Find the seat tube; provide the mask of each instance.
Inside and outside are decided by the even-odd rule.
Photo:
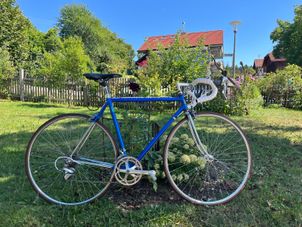
[[[114,109],[114,107],[111,99],[109,98],[108,97],[107,102],[108,102],[110,111],[114,125],[118,139],[119,143],[120,153],[124,155],[126,155],[126,151],[123,139],[122,138],[121,132],[120,129],[116,116]]]

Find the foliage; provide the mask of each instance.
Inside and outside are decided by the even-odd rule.
[[[198,46],[194,48],[188,48],[187,40],[181,39],[179,34],[177,34],[174,41],[169,48],[165,49],[160,46],[158,52],[153,51],[149,51],[148,62],[147,66],[141,68],[136,71],[136,75],[140,84],[145,92],[152,91],[152,95],[158,96],[162,95],[162,88],[169,88],[169,93],[174,93],[176,90],[176,82],[190,82],[199,77],[206,77],[208,56],[201,39]]]
[[[263,99],[260,91],[255,82],[256,81],[252,81],[249,77],[246,77],[244,82],[241,86],[241,92],[238,96],[237,99],[239,103],[242,103],[242,105],[244,108],[246,114],[250,113],[251,110],[254,110],[261,107],[263,104]]]
[[[44,36],[44,47],[46,52],[55,52],[61,50],[63,47],[63,43],[61,39],[58,35],[58,28],[56,27],[49,29],[47,33]]]
[[[8,52],[7,48],[3,47],[1,48],[0,49],[0,80],[5,80],[14,77],[15,69],[12,62],[10,58],[9,52]]]
[[[11,57],[11,61],[13,62],[14,66],[22,66],[28,57],[28,41],[27,30],[31,25],[29,21],[24,16],[19,8],[15,3],[15,0],[2,0],[0,3],[0,25],[1,23],[0,30],[0,46],[5,46],[7,47]]]
[[[122,73],[131,66],[134,53],[130,45],[126,44],[122,39],[118,38],[116,34],[110,31],[105,27],[101,23],[85,6],[79,5],[68,5],[62,9],[58,24],[59,30],[61,37],[66,38],[72,36],[77,36],[81,38],[84,44],[86,52],[89,55],[97,70],[104,73],[107,72]]]
[[[267,97],[268,100],[274,100],[275,104],[281,104],[287,107],[301,108],[302,98],[301,94],[302,90],[302,68],[296,65],[288,65],[283,70],[279,70],[275,73],[269,73],[263,78],[258,81],[258,86],[260,89],[262,94]]]
[[[25,34],[25,38],[27,41],[25,50],[27,54],[27,57],[21,67],[25,69],[27,74],[34,76],[37,72],[38,67],[39,69],[39,63],[45,51],[44,38],[44,34],[36,29],[33,25],[30,24],[26,30]]]
[[[80,81],[83,77],[83,73],[88,72],[88,66],[90,63],[90,58],[85,53],[84,47],[82,42],[80,38],[74,37],[70,37],[65,39],[62,45],[62,49],[54,52],[46,52],[44,53],[42,61],[40,62],[41,66],[40,65],[39,75],[47,80],[47,82],[52,84],[58,86],[62,85],[67,82],[73,82]]]
[[[8,95],[7,87],[8,79],[14,77],[15,73],[15,69],[11,60],[10,57],[9,53],[6,47],[2,47],[1,49],[0,47],[0,98],[6,98]]]
[[[271,38],[276,44],[274,48],[274,54],[279,57],[281,56],[286,58],[289,63],[298,65],[302,67],[302,41],[301,43],[302,37],[302,5],[300,5],[295,7],[295,14],[294,21],[291,23],[287,21],[277,20],[278,26],[271,34]]]
[[[226,99],[220,92],[215,99],[209,102],[204,103],[198,107],[197,105],[198,110],[202,110],[211,111],[222,113],[229,115],[238,115],[249,114],[253,110],[257,109],[263,105],[263,99],[261,94],[255,82],[250,80],[248,76],[242,84],[241,84],[240,88],[231,87],[230,90],[231,94]]]
[[[235,65],[235,78],[236,78],[242,75],[254,75],[256,73],[252,66],[246,65],[243,66],[243,68],[239,66]],[[226,65],[225,70],[226,70],[228,75],[231,77],[233,77],[233,70],[232,66],[230,66]]]

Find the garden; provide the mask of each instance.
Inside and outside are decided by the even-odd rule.
[[[150,50],[147,67],[138,67],[134,61],[134,49],[107,28],[84,5],[67,5],[62,8],[56,25],[47,32],[40,32],[24,15],[14,0],[5,0],[0,2],[0,9],[4,12],[0,16],[0,176],[0,226],[142,226],[302,226],[302,220],[302,85],[302,48],[301,44],[302,6],[296,6],[293,23],[278,20],[278,26],[271,34],[271,39],[275,43],[274,54],[285,57],[289,61],[285,67],[257,78],[252,67],[236,67],[235,76],[229,80],[235,82],[240,77],[240,83],[227,85],[227,93],[223,93],[223,87],[218,86],[218,95],[213,101],[199,104],[194,109],[198,112],[212,111],[224,114],[239,124],[248,138],[252,152],[252,175],[245,188],[237,197],[226,205],[216,206],[196,206],[182,199],[171,187],[163,170],[163,155],[164,141],[172,127],[163,135],[162,140],[153,147],[142,163],[145,168],[156,171],[157,181],[153,182],[146,177],[132,187],[123,187],[114,180],[105,195],[86,205],[70,207],[50,204],[41,199],[33,190],[25,174],[25,153],[31,137],[40,125],[60,114],[73,113],[93,115],[104,101],[105,96],[97,83],[84,78],[82,74],[93,70],[102,73],[119,73],[123,77],[108,84],[114,96],[177,96],[176,86],[177,82],[190,82],[198,78],[207,76],[216,81],[222,78],[216,67],[211,68],[211,55],[201,39],[195,48],[189,48],[187,39],[182,39],[181,32],[176,33],[174,41],[168,48],[158,45],[158,52]],[[115,106],[127,150],[130,155],[136,156],[148,141],[153,138],[177,107],[175,103],[168,104],[160,103],[148,104],[120,104]],[[181,148],[172,145],[169,160],[193,166],[197,170],[203,171],[206,160],[192,153],[195,142],[185,133],[179,133],[175,139],[181,141]],[[100,120],[117,138],[108,109]],[[176,171],[171,178],[176,181],[190,182],[190,176]],[[225,69],[231,76],[231,68],[226,65]],[[209,134],[215,131],[214,127],[209,129]]]
[[[152,183],[145,179],[132,188],[124,188],[113,184],[104,196],[88,205],[73,207],[62,207],[46,203],[36,195],[29,183],[24,172],[24,156],[27,144],[32,134],[42,123],[58,114],[69,113],[92,113],[85,108],[78,107],[68,108],[62,105],[56,105],[44,103],[16,102],[1,100],[0,105],[1,118],[0,123],[1,166],[0,189],[0,220],[2,226],[19,226],[64,225],[70,226],[105,225],[118,226],[122,224],[128,226],[138,225],[157,226],[163,225],[200,226],[233,225],[298,226],[302,223],[301,192],[301,165],[302,135],[302,112],[283,108],[261,108],[247,116],[237,116],[231,117],[240,124],[246,133],[252,146],[253,158],[253,174],[248,184],[241,194],[226,206],[208,207],[192,205],[179,197],[168,184],[165,179],[159,179],[157,191],[153,189]],[[155,114],[154,119],[159,119]]]

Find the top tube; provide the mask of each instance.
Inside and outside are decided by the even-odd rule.
[[[176,97],[122,97],[106,98],[109,99],[113,102],[161,102],[173,102],[177,101],[179,102],[183,102],[185,101],[183,96],[181,95],[180,95]]]

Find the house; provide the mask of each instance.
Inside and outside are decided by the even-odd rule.
[[[255,59],[254,61],[253,68],[256,72],[256,76],[262,76],[264,74],[263,65],[264,59]]]
[[[214,31],[201,32],[183,33],[180,34],[179,38],[187,41],[189,48],[193,48],[197,46],[202,39],[203,43],[208,50],[214,57],[219,59],[223,58],[223,30],[216,30]],[[142,67],[147,64],[147,59],[149,51],[157,51],[159,46],[167,49],[172,45],[175,39],[176,35],[172,34],[173,35],[153,36],[148,38],[138,50],[139,59],[135,62],[138,66]]]
[[[278,69],[281,69],[285,67],[286,65],[286,59],[284,58],[275,58],[272,52],[269,52],[264,58],[263,65],[263,69],[264,73],[274,72]]]

